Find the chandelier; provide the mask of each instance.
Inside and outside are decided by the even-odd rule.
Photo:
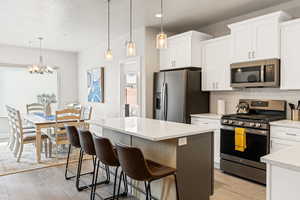
[[[42,48],[42,42],[43,38],[42,37],[38,37],[40,44],[40,49],[39,47],[40,51],[39,62],[38,64],[33,64],[28,67],[28,71],[32,74],[52,74],[54,70],[52,67],[45,65],[43,61]]]

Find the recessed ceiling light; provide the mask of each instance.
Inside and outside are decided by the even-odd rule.
[[[162,18],[162,14],[160,13],[158,13],[154,15],[156,16],[154,17],[158,18]]]

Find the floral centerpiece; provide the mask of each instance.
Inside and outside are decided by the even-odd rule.
[[[47,117],[51,116],[51,104],[53,103],[57,103],[56,96],[55,94],[42,94],[37,96],[38,102],[39,103],[43,104],[44,106],[44,110],[46,118]]]

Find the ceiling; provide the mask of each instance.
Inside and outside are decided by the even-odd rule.
[[[92,45],[96,42],[98,43],[106,41],[107,21],[107,10],[105,0],[0,0],[0,22],[1,26],[0,43],[21,46],[29,46],[29,42],[39,36],[43,36],[45,40],[44,44],[45,48],[69,51],[79,51]],[[180,32],[191,29],[195,29],[202,26],[220,21],[288,1],[289,0],[165,0],[165,21],[167,30],[173,32]],[[159,20],[153,16],[159,12],[160,4],[160,0],[133,0],[134,18],[134,27],[148,26],[157,27],[159,24]],[[111,9],[112,27],[111,25],[112,38],[128,32],[129,4],[129,0],[112,0],[111,5]],[[37,43],[32,43],[35,48]]]

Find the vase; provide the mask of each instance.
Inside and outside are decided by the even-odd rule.
[[[50,104],[46,104],[45,107],[45,115],[46,117],[50,117],[52,113],[51,110],[51,104],[49,103]]]

